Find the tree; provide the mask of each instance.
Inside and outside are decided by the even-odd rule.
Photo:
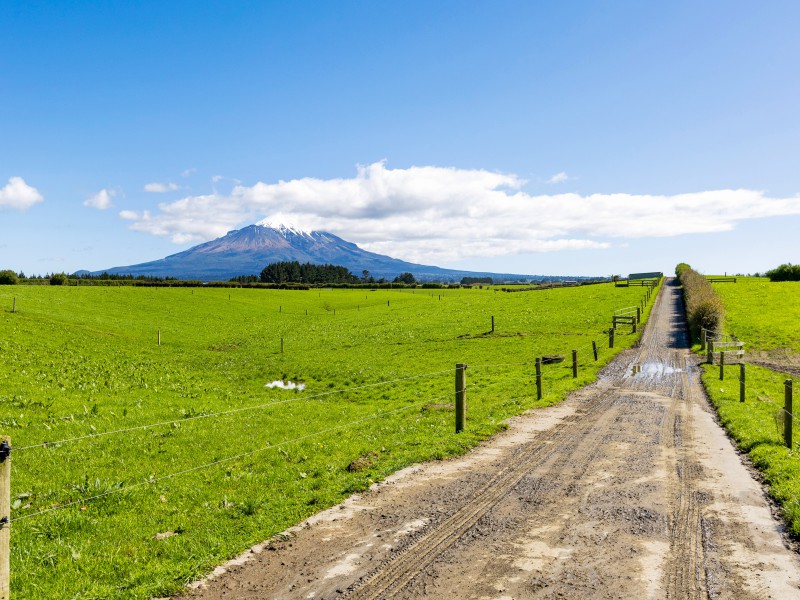
[[[10,270],[2,270],[0,273],[0,285],[16,285],[19,279],[17,275],[14,271]]]
[[[62,273],[52,274],[50,278],[50,285],[68,285],[68,279],[66,274]]]
[[[785,263],[774,269],[768,271],[764,274],[773,282],[786,281],[800,281],[800,265],[794,265],[790,263]]]
[[[414,275],[409,272],[404,272],[397,276],[393,281],[393,283],[402,283],[410,285],[416,284],[416,280]]]

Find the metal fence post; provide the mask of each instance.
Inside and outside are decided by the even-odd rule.
[[[461,432],[465,429],[466,413],[466,372],[467,364],[456,363],[455,390],[455,428],[457,434]]]

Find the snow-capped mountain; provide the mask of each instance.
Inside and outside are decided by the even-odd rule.
[[[526,276],[450,270],[411,263],[367,251],[330,233],[322,231],[307,231],[291,225],[264,220],[252,225],[229,232],[224,236],[159,260],[135,265],[115,267],[103,271],[110,273],[156,276],[207,281],[227,280],[238,275],[258,275],[270,262],[293,261],[344,266],[357,276],[361,276],[363,270],[368,270],[371,276],[390,280],[404,272],[412,272],[419,281],[458,281],[465,276],[494,276],[500,279],[520,279]]]

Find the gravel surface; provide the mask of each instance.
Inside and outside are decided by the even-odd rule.
[[[598,382],[575,393],[558,406],[536,410],[510,420],[509,429],[462,458],[407,468],[372,489],[312,518],[277,539],[259,545],[191,587],[186,599],[341,598],[468,598],[504,600],[530,598],[682,598],[800,599],[800,562],[786,542],[782,525],[772,517],[770,502],[716,422],[700,383],[695,358],[688,352],[680,289],[671,281],[662,289],[639,348],[624,352],[605,368]]]

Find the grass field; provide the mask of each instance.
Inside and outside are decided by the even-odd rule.
[[[800,535],[800,453],[798,443],[800,436],[795,432],[792,451],[785,447],[779,419],[783,419],[784,383],[792,375],[751,364],[746,367],[746,398],[744,404],[739,401],[739,367],[728,367],[726,381],[719,381],[719,366],[704,367],[703,380],[722,423],[763,474],[771,495],[781,505],[789,528],[796,535]],[[779,365],[796,365],[800,354],[800,282],[772,283],[762,278],[738,278],[737,284],[721,283],[713,286],[723,300],[727,314],[725,331],[745,341],[746,361],[758,359]],[[800,393],[794,391],[795,412],[800,414]],[[794,430],[800,428],[800,420],[794,419]],[[795,382],[795,391],[800,388]]]
[[[744,278],[738,278],[736,284],[722,283],[714,284],[714,289],[724,302],[726,309],[726,331],[745,341],[748,350],[780,356],[789,353],[800,355],[800,282],[778,282],[772,283],[766,278]]]
[[[615,309],[638,304],[645,290],[602,285],[509,294],[492,290],[312,291],[182,288],[0,286],[0,433],[12,436],[12,598],[146,598],[176,591],[226,559],[409,464],[459,454],[502,427],[502,420],[536,405],[533,357],[555,353],[569,355],[565,363],[544,367],[545,405],[562,399],[568,391],[592,381],[598,367],[635,340],[635,336],[618,336],[615,351],[608,350],[604,333]],[[454,365],[467,363],[468,431],[456,435],[453,422]],[[277,379],[306,384],[304,391],[264,387]],[[570,350],[579,349],[580,375],[572,379]],[[590,357],[593,338],[602,352],[598,364]]]

